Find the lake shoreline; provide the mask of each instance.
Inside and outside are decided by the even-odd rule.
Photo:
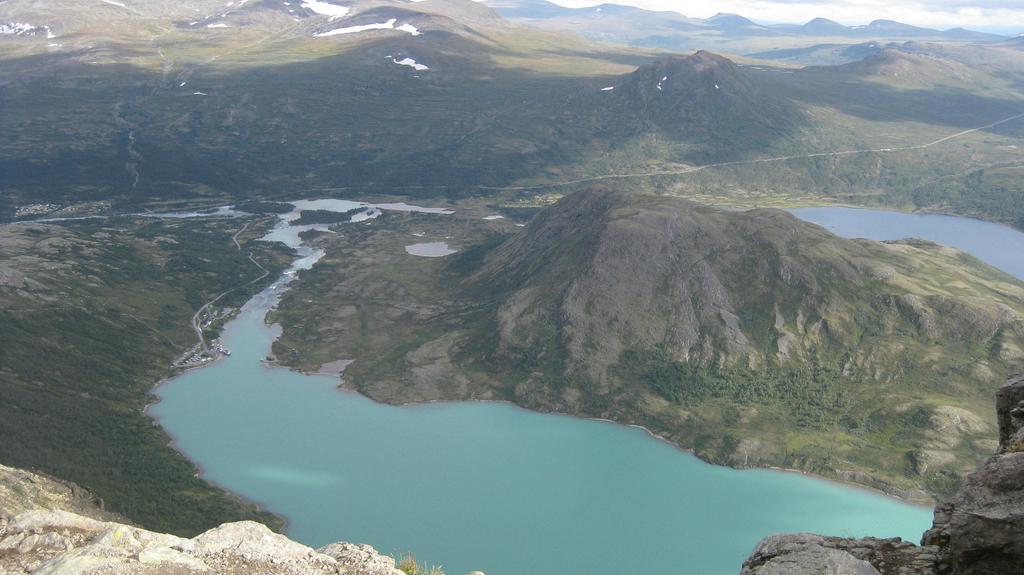
[[[275,367],[288,369],[304,375],[325,375],[337,377],[343,381],[337,387],[341,392],[357,394],[377,403],[401,408],[406,407],[412,408],[431,405],[458,404],[502,404],[533,413],[566,417],[581,420],[599,422],[642,430],[653,439],[668,445],[685,454],[691,455],[707,465],[736,470],[768,470],[796,474],[809,478],[888,497],[909,505],[932,509],[940,502],[934,499],[929,500],[909,498],[866,484],[818,474],[804,470],[771,465],[738,467],[717,463],[703,458],[691,448],[679,444],[641,424],[622,422],[607,418],[581,415],[558,411],[548,411],[529,408],[510,400],[496,399],[455,399],[451,400],[441,399],[395,403],[381,402],[346,385],[340,375],[296,370],[278,363]],[[876,481],[885,484],[883,480],[873,477]]]
[[[519,410],[536,414],[556,415],[577,420],[589,420],[621,427],[632,427],[642,430],[647,436],[644,441],[652,438],[680,453],[691,455],[708,467],[723,469],[765,470],[777,473],[796,474],[826,484],[830,484],[842,489],[866,493],[895,501],[919,510],[915,513],[932,507],[921,502],[908,499],[874,486],[808,472],[797,469],[788,469],[780,466],[764,465],[738,468],[709,461],[696,454],[692,449],[675,442],[646,426],[628,422],[605,418],[531,408],[509,400],[494,400],[464,399],[415,401],[402,403],[377,400],[349,387],[342,378],[346,365],[341,361],[329,362],[312,372],[294,368],[266,356],[273,351],[264,350],[257,354],[262,368],[268,370],[283,368],[288,372],[306,375],[324,375],[326,383],[334,383],[330,392],[352,393],[361,396],[376,405],[388,405],[401,408],[413,408],[435,404],[501,403]],[[154,393],[158,398],[146,406],[145,412],[170,438],[169,446],[186,459],[196,468],[198,478],[237,499],[251,504],[279,519],[281,531],[311,546],[317,541],[315,533],[322,533],[326,536],[334,537],[335,533],[330,530],[310,531],[310,519],[298,511],[285,505],[288,512],[281,510],[281,502],[271,505],[265,497],[243,495],[225,486],[231,482],[231,478],[223,474],[223,470],[216,472],[217,480],[211,477],[211,471],[203,466],[187,451],[183,441],[175,434],[170,432],[161,418],[150,408],[160,403],[162,395]],[[259,321],[263,326],[270,327],[277,323],[268,321],[270,312],[276,304],[256,299],[266,291],[271,298],[278,297],[290,279],[294,279],[301,268],[297,265],[310,256],[297,253],[295,260],[279,275],[271,279],[268,287],[251,297],[241,309],[244,310],[250,306],[250,312],[260,313],[258,317],[250,316],[249,321]],[[226,358],[219,358],[203,365],[179,370],[158,382],[152,388],[156,390],[190,372],[221,365]],[[360,525],[359,519],[350,519],[337,524],[339,529],[347,525]],[[374,537],[357,535],[352,537],[341,537],[350,540],[368,540],[372,543]],[[294,469],[297,474],[307,471],[301,464],[296,467],[278,467],[278,469]],[[271,334],[270,349],[282,333],[278,332]],[[239,346],[238,353],[244,349],[255,350],[250,346]],[[294,231],[285,226],[284,234],[289,235]],[[914,535],[915,531],[900,531],[907,536]],[[244,311],[231,320],[236,321],[244,315]],[[679,495],[676,499],[686,500],[685,496]],[[247,356],[252,354],[235,353],[239,356]],[[231,483],[237,487],[243,487],[243,484]],[[248,493],[260,493],[249,488]],[[298,240],[300,246],[305,246],[305,242]],[[836,496],[842,499],[855,496]],[[372,497],[372,490],[365,494]],[[248,328],[253,329],[255,324],[250,324]],[[713,488],[706,493],[715,493]],[[246,359],[244,363],[249,364],[250,359]],[[360,490],[352,493],[365,493]],[[182,427],[178,431],[185,431]],[[194,436],[191,441],[196,442]],[[208,459],[211,464],[214,460]]]
[[[160,417],[150,410],[161,403],[161,398],[156,394],[156,390],[175,379],[193,371],[201,370],[215,365],[224,360],[224,355],[198,366],[172,368],[173,372],[154,383],[150,389],[149,394],[150,399],[143,408],[142,413],[159,428],[161,432],[169,438],[166,445],[178,454],[196,469],[195,477],[235,500],[254,507],[257,511],[267,513],[279,519],[278,524],[269,527],[282,533],[286,532],[291,522],[290,518],[283,514],[269,508],[268,504],[254,499],[232,490],[207,476],[206,470],[201,464],[179,447],[178,438],[163,425]]]
[[[512,401],[493,399],[431,400],[416,402],[391,403],[378,401],[346,385],[340,374],[322,371],[308,372],[292,368],[275,360],[263,360],[261,365],[268,370],[280,369],[307,376],[333,377],[340,381],[334,388],[340,393],[357,395],[379,405],[412,409],[440,405],[481,404],[499,404],[536,414],[549,415],[636,429],[643,431],[649,438],[664,444],[683,454],[690,455],[706,465],[739,471],[750,470],[761,470],[787,474],[793,474],[817,481],[821,481],[841,487],[893,499],[910,506],[918,507],[932,511],[937,503],[911,499],[865,484],[817,474],[803,470],[778,466],[759,466],[737,467],[718,464],[700,457],[695,451],[671,440],[642,425],[621,422],[606,418],[585,416],[555,411],[544,411],[527,408]],[[144,411],[172,440],[167,444],[198,469],[197,477],[234,498],[250,504],[282,520],[281,532],[286,534],[293,521],[289,516],[271,508],[268,504],[233,491],[207,476],[203,466],[178,447],[177,438],[160,423],[160,418],[149,411],[150,407],[160,402],[159,398],[146,406]],[[183,369],[178,373],[159,381],[154,389],[189,371],[202,369],[216,364],[220,359],[202,365]],[[350,362],[354,360],[337,360]]]
[[[760,466],[736,467],[718,464],[700,457],[693,449],[680,445],[642,425],[621,422],[606,418],[582,416],[563,412],[534,410],[508,400],[486,399],[442,400],[430,400],[418,402],[391,403],[378,401],[346,385],[340,373],[330,373],[321,371],[307,372],[289,367],[276,361],[263,360],[262,367],[269,370],[280,369],[307,376],[333,377],[341,381],[335,386],[336,392],[357,395],[379,405],[405,409],[444,405],[477,404],[499,404],[539,415],[549,415],[636,429],[644,432],[649,438],[666,445],[683,454],[692,456],[705,465],[739,471],[749,470],[754,471],[759,470],[798,475],[812,480],[826,482],[840,487],[893,499],[910,506],[918,507],[932,511],[938,502],[925,503],[919,500],[908,499],[869,485],[821,475],[799,469],[776,466]],[[159,403],[158,399],[146,406],[144,411],[171,439],[168,445],[197,468],[198,477],[231,497],[254,506],[281,519],[280,532],[287,535],[294,519],[283,513],[272,509],[269,504],[238,493],[208,477],[202,465],[179,448],[176,437],[160,423],[160,418],[150,412],[149,408]],[[189,371],[202,369],[218,363],[221,358],[203,365],[182,369],[180,373],[167,377],[154,385],[154,389]],[[338,360],[349,362],[353,360]]]
[[[533,413],[558,416],[605,423],[642,430],[653,439],[668,445],[681,452],[693,456],[708,465],[737,470],[768,470],[796,474],[813,479],[888,497],[909,505],[932,509],[942,501],[932,498],[927,499],[906,497],[892,491],[867,484],[819,474],[799,469],[773,465],[739,467],[717,463],[700,456],[694,449],[684,446],[641,424],[624,422],[602,417],[590,416],[559,411],[534,409],[506,399],[432,399],[420,401],[381,401],[358,390],[348,384],[344,379],[344,368],[357,360],[351,359],[336,360],[323,365],[319,370],[307,371],[290,366],[275,359],[262,361],[265,367],[275,369],[284,369],[306,376],[322,376],[335,378],[340,381],[336,387],[339,392],[358,395],[378,404],[401,408],[413,408],[432,405],[483,404],[502,404]],[[873,480],[883,485],[890,485],[883,480],[872,476]],[[343,364],[340,372],[333,369]],[[899,488],[891,486],[894,491]]]

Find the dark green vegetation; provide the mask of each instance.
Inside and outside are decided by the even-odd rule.
[[[197,478],[195,467],[167,445],[171,439],[143,412],[155,383],[173,373],[169,365],[186,349],[197,342],[189,324],[193,312],[220,293],[251,281],[262,273],[248,258],[249,252],[274,274],[263,282],[245,286],[222,299],[218,305],[237,306],[279,273],[291,256],[271,244],[251,241],[271,220],[254,221],[238,239],[244,248],[237,251],[231,237],[245,224],[242,220],[160,220],[123,218],[112,220],[88,220],[58,224],[24,224],[0,226],[0,438],[0,462],[74,481],[103,498],[107,508],[149,528],[190,535],[228,520],[255,519],[280,528],[281,520],[235,498]]]
[[[328,224],[344,222],[349,222],[355,215],[367,210],[367,208],[356,208],[344,212],[340,212],[325,210],[302,210],[298,218],[289,222],[293,225]]]
[[[336,359],[356,359],[344,372],[347,384],[377,400],[397,403],[443,399],[506,399],[527,407],[641,424],[713,462],[741,466],[784,466],[863,483],[914,499],[948,494],[991,448],[994,427],[982,417],[1003,374],[1024,368],[1024,284],[961,253],[920,240],[888,243],[842,239],[778,210],[722,211],[671,198],[604,191],[575,193],[537,215],[525,230],[468,217],[385,216],[382,221],[318,238],[328,255],[287,294],[274,318],[286,327],[274,350],[286,364],[312,371]],[[413,241],[413,231],[424,238],[451,237],[459,253],[441,261],[405,255],[402,246]]]
[[[270,214],[281,214],[288,213],[294,210],[294,206],[290,204],[281,202],[253,201],[247,201],[234,205],[236,209],[247,213],[259,215]]]
[[[0,39],[0,127],[7,136],[0,145],[0,213],[10,216],[25,205],[53,203],[61,207],[103,201],[120,210],[290,197],[404,194],[415,198],[518,194],[527,202],[537,195],[564,195],[604,177],[603,184],[680,195],[714,203],[748,206],[837,202],[962,213],[1015,224],[1023,217],[1024,118],[924,147],[947,136],[1024,113],[1024,53],[1007,42],[966,44],[983,38],[930,36],[879,22],[887,41],[855,54],[868,58],[848,65],[799,69],[742,58],[701,54],[684,56],[636,48],[589,44],[579,38],[516,26],[470,0],[429,0],[425,2],[348,3],[352,14],[335,20],[274,2],[251,2],[223,13],[223,3],[201,0],[183,3],[149,0],[124,11],[101,3],[72,3],[57,12],[0,4],[0,19],[50,24],[57,38],[17,37]],[[391,20],[419,29],[419,36],[396,30],[316,37],[337,28]],[[804,33],[756,35],[768,43],[757,50],[812,48]],[[724,15],[713,23],[718,29],[749,28],[749,23]],[[394,63],[406,57],[430,67],[421,71]]]

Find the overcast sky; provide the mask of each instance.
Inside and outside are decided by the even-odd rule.
[[[998,29],[1008,33],[1024,33],[1024,0],[551,0],[563,6],[580,7],[596,5],[605,2],[632,5],[655,10],[673,10],[688,16],[705,18],[719,12],[734,12],[760,21],[784,23],[802,23],[816,16],[826,17],[848,25],[861,25],[876,19],[890,19],[921,26],[944,28],[958,27]]]

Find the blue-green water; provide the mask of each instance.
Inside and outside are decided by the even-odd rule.
[[[789,211],[802,219],[816,223],[840,236],[885,240],[890,240],[914,237],[933,241],[965,251],[987,263],[1024,280],[1024,233],[1004,225],[968,218],[934,214],[916,214],[842,207],[795,208]]]
[[[204,477],[288,517],[290,536],[313,546],[341,539],[369,543],[388,554],[409,551],[455,575],[479,568],[490,575],[734,575],[757,541],[770,533],[805,531],[842,535],[900,536],[916,541],[931,522],[931,511],[863,490],[784,472],[713,467],[636,429],[608,423],[533,413],[503,404],[470,403],[393,408],[336,389],[337,379],[264,367],[261,363],[278,331],[262,322],[283,284],[255,297],[225,329],[224,341],[234,354],[208,367],[187,373],[158,388],[161,401],[150,410],[176,439],[178,448],[203,467]],[[294,230],[283,230],[274,236],[294,242]]]

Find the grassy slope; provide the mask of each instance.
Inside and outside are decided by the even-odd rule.
[[[660,298],[642,305],[640,295],[573,305],[566,286],[591,273],[581,259],[593,240],[579,234],[551,241],[549,254],[529,252],[536,269],[500,266],[493,271],[497,282],[466,291],[460,279],[479,266],[495,243],[519,230],[508,221],[482,222],[479,203],[466,202],[470,211],[446,219],[388,215],[383,221],[319,239],[329,252],[283,301],[274,318],[286,327],[274,350],[285,363],[309,371],[338,358],[357,359],[346,371],[346,383],[377,400],[396,403],[442,399],[506,399],[534,409],[558,411],[642,424],[714,462],[733,465],[779,465],[850,480],[914,498],[945,494],[991,449],[992,426],[985,421],[991,391],[1005,371],[1021,367],[1021,325],[1001,333],[977,335],[964,327],[987,314],[990,299],[1003,301],[1020,312],[1020,283],[969,258],[929,245],[839,241],[826,233],[800,250],[824,266],[866,266],[889,280],[846,285],[821,277],[827,297],[777,287],[769,294],[755,293],[764,283],[750,263],[726,265],[737,272],[724,282],[736,305],[759,368],[715,345],[725,363],[723,369],[691,368],[656,343],[605,345],[630,329],[656,331],[661,317],[672,317],[671,302]],[[777,360],[777,342],[784,332],[798,333],[794,310],[816,300],[829,325],[829,339],[799,336],[793,361]],[[955,302],[944,313],[963,318],[963,325],[921,327],[921,317],[883,303],[908,292],[926,300],[925,307]],[[583,329],[592,341],[581,348],[572,342],[564,319],[582,304],[589,310],[588,319],[608,317],[606,309],[625,306],[628,311],[608,327]],[[403,244],[446,238],[464,252],[448,262],[405,256]],[[609,371],[594,375],[567,366],[603,362]],[[787,319],[783,328],[775,327],[773,302],[778,302]],[[713,338],[724,338],[711,323],[704,327]],[[628,285],[644,284],[640,270]],[[807,329],[815,320],[804,310]],[[735,252],[758,254],[766,247]],[[637,261],[657,261],[639,254]],[[641,315],[639,325],[627,316]]]
[[[111,221],[94,220],[55,225],[0,225],[0,324],[0,437],[0,461],[17,467],[33,469],[76,482],[102,497],[108,508],[152,529],[188,535],[225,521],[249,518],[280,527],[280,520],[197,479],[195,467],[167,445],[171,439],[143,413],[154,383],[171,374],[170,363],[195,341],[189,322],[196,309],[219,293],[261,275],[246,257],[250,250],[271,272],[282,269],[289,256],[268,244],[250,242],[266,224],[253,225],[240,238],[244,251],[235,250],[231,237],[243,224],[239,221],[165,221],[129,219]],[[225,297],[224,305],[238,305],[259,283]]]

